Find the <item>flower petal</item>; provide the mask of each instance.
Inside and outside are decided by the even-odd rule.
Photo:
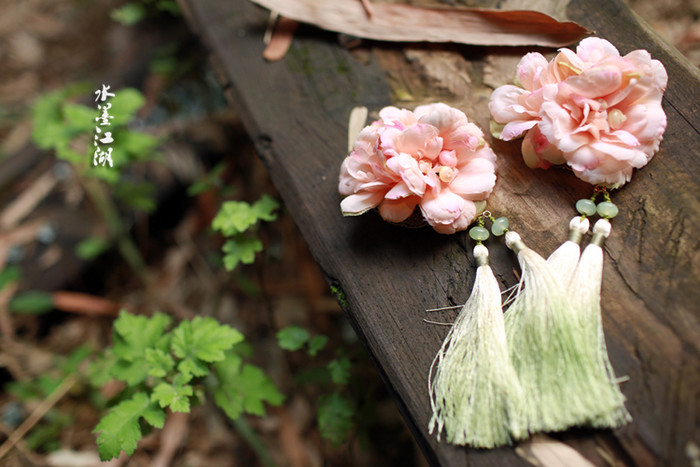
[[[384,198],[384,193],[381,191],[369,191],[348,196],[342,200],[340,205],[343,215],[348,216],[355,216],[360,215],[371,209],[375,208]]]

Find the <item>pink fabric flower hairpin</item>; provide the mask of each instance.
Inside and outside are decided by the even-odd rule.
[[[553,164],[567,163],[579,178],[590,183],[616,188],[629,181],[634,169],[646,165],[658,149],[666,127],[666,116],[661,106],[661,100],[668,80],[665,68],[645,50],[636,50],[624,56],[608,41],[598,38],[587,38],[580,42],[575,53],[568,49],[562,49],[550,63],[540,53],[529,53],[522,58],[517,69],[517,85],[504,85],[495,90],[489,104],[493,119],[504,126],[497,137],[507,141],[526,134],[521,146],[524,159],[529,167],[547,168]]]
[[[340,194],[346,196],[341,203],[342,213],[347,216],[359,215],[376,207],[383,219],[398,224],[409,218],[418,206],[426,221],[439,233],[449,234],[466,229],[480,211],[477,203],[486,199],[495,186],[495,154],[484,140],[482,131],[459,110],[439,103],[417,107],[413,112],[388,106],[380,111],[378,120],[363,129],[355,142],[354,147],[341,166],[339,185]]]

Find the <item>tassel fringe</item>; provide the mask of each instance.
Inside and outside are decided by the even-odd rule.
[[[602,244],[611,233],[611,226],[609,221],[605,219],[599,219],[593,229],[593,237],[590,243],[585,249],[576,268],[568,288],[571,305],[580,321],[582,331],[581,334],[589,339],[586,345],[598,365],[598,370],[608,382],[607,386],[601,388],[599,395],[599,405],[603,410],[598,415],[591,417],[588,423],[597,428],[616,428],[630,421],[631,417],[624,405],[625,398],[620,390],[609,359],[603,330],[600,301],[603,265],[603,255]]]
[[[491,448],[511,443],[513,438],[519,439],[526,434],[518,408],[521,404],[523,393],[508,354],[499,285],[488,263],[488,249],[478,243],[473,250],[478,266],[471,295],[461,311],[432,364],[429,379],[429,391],[433,413],[429,426],[430,433],[437,431],[438,442],[443,430],[449,443],[484,448]]]
[[[602,392],[600,386],[608,386],[607,378],[601,380],[599,368],[591,353],[584,351],[588,341],[581,337],[579,321],[571,308],[566,291],[559,277],[539,254],[526,247],[517,233],[509,230],[506,234],[506,245],[517,254],[522,271],[519,293],[505,314],[505,325],[511,359],[523,389],[524,397],[521,407],[527,430],[530,434],[543,431],[561,431],[575,425],[582,425],[601,413],[598,395]]]

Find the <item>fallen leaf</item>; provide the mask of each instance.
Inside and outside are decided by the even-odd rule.
[[[526,10],[495,10],[472,8],[434,8],[397,4],[373,4],[373,14],[369,18],[361,2],[354,0],[334,0],[330,1],[308,0],[252,0],[253,2],[297,21],[313,24],[321,28],[373,40],[420,42],[452,42],[476,45],[502,45],[513,46],[534,45],[558,47],[574,43],[588,34],[588,30],[573,22],[560,22],[543,13]]]
[[[102,298],[78,292],[61,291],[57,291],[53,293],[53,304],[55,308],[63,311],[94,316],[117,316],[120,308],[118,304]]]
[[[568,445],[543,435],[536,435],[529,440],[518,445],[515,450],[516,454],[533,465],[539,467],[554,467],[558,466],[577,467],[593,467],[594,465],[580,454],[580,453]]]
[[[294,32],[298,26],[298,22],[280,15],[277,21],[271,36],[269,42],[263,52],[263,56],[266,60],[273,61],[280,60],[286,53],[291,45]]]
[[[352,109],[349,119],[348,132],[348,152],[352,151],[354,147],[354,144],[362,129],[365,127],[368,114],[368,110],[367,107],[361,106],[357,106]]]

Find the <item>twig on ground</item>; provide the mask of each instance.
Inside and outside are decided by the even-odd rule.
[[[70,375],[64,379],[60,385],[43,401],[39,404],[26,420],[16,429],[0,447],[0,460],[15,446],[15,444],[25,436],[27,432],[32,429],[56,403],[77,383],[77,377]]]
[[[58,181],[52,172],[48,171],[43,174],[28,188],[23,191],[21,195],[8,205],[0,215],[0,229],[7,230],[16,226],[24,218],[31,213],[40,202],[51,192]]]
[[[168,467],[176,453],[180,447],[187,434],[188,430],[189,414],[176,412],[169,416],[160,435],[161,447],[151,463],[152,467]]]

